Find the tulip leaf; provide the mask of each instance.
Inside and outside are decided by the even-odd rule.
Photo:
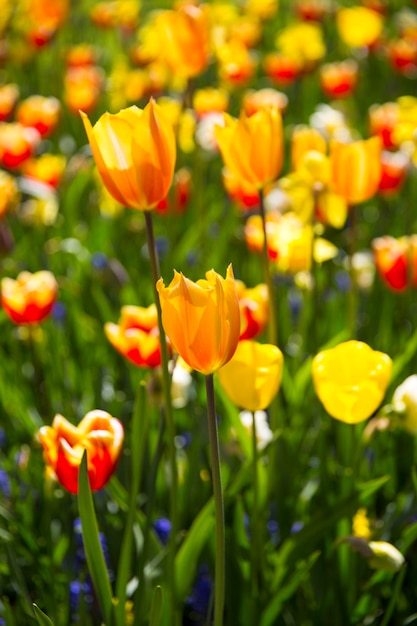
[[[417,329],[413,334],[408,340],[404,349],[401,353],[394,361],[393,366],[392,375],[391,379],[394,381],[401,373],[406,366],[411,360],[417,352]]]
[[[36,618],[39,625],[40,626],[53,626],[53,623],[47,615],[35,604],[33,604],[33,606]]]
[[[112,608],[112,592],[107,568],[101,545],[100,540],[96,516],[89,481],[87,467],[87,454],[85,450],[83,456],[79,470],[79,482],[78,505],[82,528],[83,541],[88,569],[100,604],[106,626],[111,626]]]
[[[298,532],[286,539],[280,548],[275,565],[275,576],[271,584],[273,593],[277,593],[289,570],[299,559],[313,551],[316,545],[335,525],[341,519],[352,516],[360,504],[364,504],[369,497],[389,480],[390,476],[384,476],[377,479],[358,485],[356,491],[350,496],[339,501],[332,506],[317,515]]]
[[[279,615],[285,602],[296,592],[299,586],[306,578],[310,570],[320,556],[320,552],[317,551],[313,553],[305,560],[298,562],[295,571],[274,596],[263,612],[260,622],[260,626],[271,626],[276,623],[276,619]]]
[[[201,551],[208,539],[213,534],[214,522],[214,503],[212,497],[206,504],[195,519],[177,553],[175,561],[175,575],[177,583],[177,596],[178,602],[182,603],[185,599],[192,585],[197,569],[198,562]]]
[[[151,609],[150,619],[149,626],[159,626],[162,612],[163,600],[163,595],[161,587],[158,585],[155,589],[153,595]]]

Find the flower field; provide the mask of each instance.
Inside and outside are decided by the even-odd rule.
[[[408,626],[417,623],[417,297],[417,3],[410,0],[206,0],[153,1],[140,0],[4,0],[0,14],[0,408],[0,624],[19,626]]]

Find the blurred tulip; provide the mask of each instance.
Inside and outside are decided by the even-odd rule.
[[[264,69],[267,76],[275,83],[279,86],[286,86],[294,82],[296,78],[300,75],[302,68],[300,61],[287,55],[280,53],[268,53],[264,59]]]
[[[218,374],[220,382],[230,400],[239,407],[253,412],[267,408],[278,392],[282,377],[283,357],[282,352],[274,345],[258,343],[254,341],[239,341],[236,351],[231,359],[227,364],[220,368]]]
[[[245,284],[240,280],[236,280],[236,286],[239,304],[241,319],[240,336],[240,340],[246,340],[253,339],[260,335],[267,325],[269,313],[268,294],[267,286],[264,284],[259,284],[255,287],[251,288],[247,288]]]
[[[198,118],[200,118],[208,114],[215,113],[222,113],[227,111],[229,104],[229,93],[224,89],[218,88],[206,87],[195,90],[193,97],[193,106]]]
[[[402,292],[410,285],[417,288],[417,234],[410,237],[406,237],[394,238],[390,236],[386,236],[377,238],[372,241],[372,247],[374,254],[376,268],[381,279],[386,285],[394,291]]]
[[[409,159],[407,155],[400,151],[396,152],[383,151],[381,155],[381,165],[382,169],[378,192],[383,196],[391,196],[397,194],[401,189],[405,180],[409,163]]]
[[[334,418],[349,424],[356,424],[369,418],[380,405],[382,401],[391,376],[392,362],[389,356],[383,353],[373,350],[365,343],[357,341],[349,341],[340,344],[333,348],[321,352],[314,357],[312,367],[313,381],[316,392],[326,411]]]
[[[387,53],[391,66],[400,74],[412,78],[416,76],[417,72],[417,41],[407,38],[402,38],[390,41],[387,47]]]
[[[384,541],[373,541],[368,544],[372,552],[372,556],[369,560],[369,564],[372,568],[389,572],[397,572],[402,568],[405,563],[405,559],[401,553],[396,547],[389,543]]]
[[[321,88],[326,96],[330,98],[342,98],[349,97],[352,93],[356,86],[358,75],[358,65],[355,60],[350,59],[345,61],[334,63],[327,63],[321,66],[319,74]]]
[[[96,107],[103,88],[104,76],[102,69],[94,65],[88,65],[84,66],[70,66],[67,70],[64,76],[64,93],[63,98],[66,105],[71,112],[77,114],[81,110],[88,113]]]
[[[330,157],[332,169],[332,178],[335,191],[346,200],[349,205],[353,205],[368,200],[373,197],[378,189],[381,176],[381,141],[379,137],[373,137],[367,140],[344,143],[333,141],[331,144]]]
[[[185,167],[181,168],[175,173],[173,183],[173,194],[170,194],[156,206],[156,211],[161,214],[165,214],[168,212],[179,215],[183,213],[187,207],[190,199],[192,183],[192,178],[190,170]]]
[[[156,306],[154,304],[146,308],[130,305],[121,307],[121,315],[118,324],[109,322],[105,324],[104,329],[107,338],[113,346],[117,350],[126,358],[137,366],[154,368],[161,364],[161,353]]]
[[[135,106],[123,110],[116,114],[104,113],[93,127],[85,114],[81,113],[96,164],[104,183],[111,194],[119,203],[131,208],[146,210],[153,209],[167,194],[173,178],[176,154],[175,137],[172,126],[152,99],[143,111]]]
[[[417,375],[415,374],[406,378],[394,391],[391,404],[393,409],[400,417],[402,427],[411,434],[417,434]]]
[[[37,130],[33,128],[27,128],[18,123],[14,123],[0,122],[0,162],[3,167],[10,169],[14,169],[20,166],[26,160],[32,156],[36,149],[39,143],[41,138]]]
[[[30,178],[43,183],[55,189],[60,185],[66,166],[66,158],[61,155],[56,155],[45,153],[37,158],[33,158],[29,159],[22,164],[21,170],[23,175]]]
[[[291,138],[291,164],[294,170],[299,169],[305,154],[310,151],[314,151],[325,154],[327,149],[327,145],[322,133],[315,129],[302,125],[297,125],[293,130]]]
[[[190,367],[206,375],[213,373],[229,361],[234,353],[239,339],[240,329],[240,318],[239,305],[231,264],[227,270],[227,275],[224,279],[212,269],[206,273],[206,279],[202,279],[194,283],[176,271],[170,285],[166,288],[161,278],[157,281],[157,287],[161,304],[163,326],[172,346]]]
[[[66,55],[66,60],[67,66],[72,67],[80,67],[96,65],[97,59],[97,53],[95,48],[91,45],[87,43],[83,43],[70,47]]]
[[[229,196],[237,205],[240,210],[245,211],[259,207],[259,190],[254,186],[246,183],[240,179],[226,168],[223,168],[222,173],[222,179],[224,187]]]
[[[112,417],[109,413],[99,410],[94,410],[87,413],[80,423],[76,426],[69,422],[61,415],[57,414],[54,418],[51,426],[42,426],[38,433],[38,438],[44,450],[45,461],[48,466],[52,468],[63,487],[73,494],[78,493],[78,482],[79,468],[84,452],[87,451],[87,460],[88,476],[91,490],[95,491],[104,488],[114,472],[122,450],[124,435],[123,425],[119,420]]]
[[[24,5],[27,32],[29,41],[37,47],[41,47],[48,43],[55,34],[57,30],[65,21],[69,12],[69,0],[55,0],[52,2],[49,0],[25,0]]]
[[[310,72],[326,54],[326,47],[324,41],[322,27],[317,23],[299,22],[286,27],[280,31],[276,39],[276,45],[281,54],[287,57],[295,59],[301,68],[302,72]]]
[[[48,271],[40,271],[32,273],[25,271],[19,274],[16,280],[7,277],[2,279],[1,284],[1,300],[3,308],[11,320],[17,324],[28,324],[37,323],[43,320],[49,315],[56,300],[58,292],[58,285],[56,280],[52,273]]]
[[[21,102],[16,111],[16,118],[19,123],[26,127],[31,127],[36,129],[42,137],[47,137],[56,127],[59,121],[60,105],[59,99],[52,97],[47,98],[39,95],[34,95]]]
[[[0,171],[0,220],[9,209],[14,208],[17,204],[20,198],[20,194],[18,186],[14,177],[4,171]]]
[[[330,11],[330,4],[329,0],[297,0],[295,8],[296,13],[299,19],[307,21],[320,22]]]
[[[218,49],[217,54],[220,80],[228,86],[233,87],[240,87],[246,85],[253,77],[256,67],[256,60],[252,52],[239,40],[233,39],[224,44]]]
[[[399,120],[399,105],[395,102],[388,102],[381,105],[372,105],[369,110],[369,118],[370,134],[380,136],[384,148],[392,148],[396,145],[393,138],[393,132]]]
[[[339,35],[343,42],[351,47],[368,47],[376,43],[382,32],[383,24],[383,20],[381,16],[372,10],[362,6],[355,6],[351,7],[344,7],[339,9],[336,16],[336,24]]]
[[[178,9],[163,11],[156,17],[156,24],[160,46],[160,54],[173,73],[187,79],[197,76],[205,70],[209,60],[210,37],[208,16],[205,7],[186,2],[178,6]]]
[[[19,97],[19,87],[15,84],[5,84],[0,86],[0,121],[6,121],[10,117],[12,113],[16,103]]]
[[[238,179],[259,189],[264,188],[267,183],[271,182],[277,178],[281,169],[283,160],[283,144],[281,115],[277,108],[270,108],[261,110],[248,118],[243,110],[238,121],[225,113],[226,126],[222,127],[216,127],[216,136],[225,166]]]
[[[275,16],[278,10],[279,3],[278,0],[246,0],[244,4],[244,10],[247,14],[251,16],[256,17],[262,20],[268,20]]]
[[[278,108],[281,114],[284,113],[288,104],[288,97],[283,93],[277,90],[270,88],[265,88],[257,90],[251,90],[247,91],[242,100],[242,107],[247,115],[249,117],[264,108],[270,108],[268,107]]]

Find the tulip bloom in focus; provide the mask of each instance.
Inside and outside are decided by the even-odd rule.
[[[175,137],[172,125],[162,114],[159,106],[151,99],[143,111],[134,105],[115,114],[105,113],[93,127],[85,114],[81,113],[96,164],[105,185],[112,196],[121,204],[130,208],[145,210],[153,209],[167,194],[173,178],[176,154]]]
[[[225,113],[225,126],[216,126],[215,133],[225,166],[236,178],[259,189],[264,188],[267,183],[271,182],[277,178],[281,169],[283,160],[283,145],[281,116],[278,108],[270,108],[261,110],[248,118],[243,110],[238,121]]]
[[[181,273],[175,272],[174,277],[169,286],[165,287],[162,279],[158,280],[157,285],[162,311],[162,320],[165,331],[173,347],[190,367],[206,375],[212,374],[229,361],[235,352],[240,333],[240,311],[232,268],[229,264],[225,280],[213,270],[206,273],[206,279],[200,279],[195,283],[185,277]]]
[[[372,198],[377,191],[381,176],[381,141],[379,137],[373,137],[367,140],[344,143],[333,141],[331,145],[330,157],[332,170],[332,178],[335,192],[344,198],[349,205],[357,204]]]
[[[117,350],[125,357],[137,366],[144,367],[158,367],[161,363],[161,351],[160,346],[156,305],[153,304],[147,308],[135,306],[124,306],[121,310],[121,316],[117,325],[111,322],[105,324],[105,333],[107,338],[113,346]]]
[[[391,376],[392,364],[391,358],[386,354],[373,350],[366,343],[351,340],[340,344],[333,348],[321,352],[313,358],[312,373],[315,390],[326,411],[333,417],[345,423],[352,424],[360,423],[370,417],[380,405],[382,401]]]
[[[377,271],[382,281],[392,290],[400,292],[405,290],[410,285],[417,288],[417,234],[410,237],[405,237],[396,238],[389,236],[380,237],[373,240],[372,245]]]
[[[254,341],[247,340],[239,342],[235,353],[231,360],[218,371],[220,383],[233,403],[242,408],[253,412],[267,408],[279,390],[282,377],[283,357],[282,353],[276,346],[269,344],[261,344]]]
[[[51,311],[56,299],[58,291],[58,285],[52,273],[48,271],[39,271],[32,274],[26,271],[20,273],[16,280],[7,277],[2,279],[1,284],[1,300],[3,308],[12,321],[18,324],[30,324],[39,322],[46,318]]]
[[[39,430],[38,438],[43,447],[46,463],[54,472],[58,480],[69,492],[74,494],[78,493],[78,480],[79,468],[85,449],[87,453],[87,460],[88,474],[91,490],[95,491],[104,487],[114,472],[121,453],[124,437],[124,431],[121,422],[105,411],[93,410],[86,414],[77,427],[60,415],[56,415],[51,426],[44,426]]]

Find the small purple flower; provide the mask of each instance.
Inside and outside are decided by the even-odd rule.
[[[172,525],[169,519],[165,518],[159,518],[154,521],[153,526],[154,530],[163,546],[167,546],[169,539]]]

